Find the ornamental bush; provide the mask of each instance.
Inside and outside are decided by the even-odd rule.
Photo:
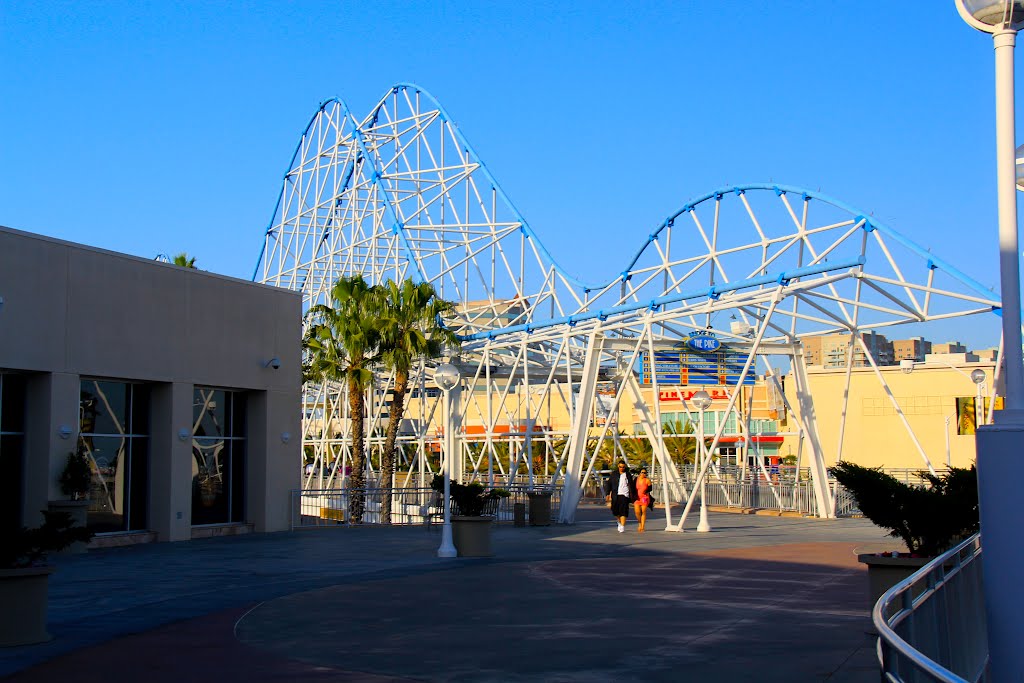
[[[891,536],[902,539],[911,555],[934,556],[940,554],[957,542],[979,530],[977,475],[974,465],[969,468],[952,468],[942,476],[921,472],[928,485],[913,485],[902,482],[878,469],[867,468],[847,462],[841,462],[829,469],[830,474],[851,493],[864,516],[881,528],[889,530]]]
[[[509,491],[500,488],[486,489],[480,482],[473,482],[469,484],[462,484],[451,480],[449,488],[453,514],[465,516],[482,516],[488,504],[500,498],[506,498],[511,495]],[[444,480],[442,475],[436,473],[431,483],[431,489],[443,493],[444,487]]]

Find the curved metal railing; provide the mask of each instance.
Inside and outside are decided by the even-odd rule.
[[[988,650],[984,607],[980,534],[975,534],[884,593],[873,608],[872,619],[879,634],[878,653],[884,681],[895,683],[937,682],[944,683],[975,683],[987,681]]]

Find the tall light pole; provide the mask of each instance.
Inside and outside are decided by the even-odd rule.
[[[985,559],[983,567],[991,679],[995,681],[1017,681],[1024,667],[1024,597],[1017,576],[1024,563],[1024,546],[1018,537],[1023,515],[1018,504],[1020,463],[1019,446],[1024,438],[1024,366],[1022,362],[1019,263],[1015,188],[1014,48],[1016,33],[1024,24],[1024,0],[956,0],[957,9],[963,19],[974,28],[993,35],[995,52],[997,197],[999,230],[1001,307],[1005,371],[1004,409],[997,414],[994,423],[977,428],[976,445],[981,525]]]
[[[457,557],[457,550],[454,545],[453,540],[450,513],[450,488],[452,457],[452,451],[455,443],[454,434],[454,413],[451,392],[461,382],[461,374],[457,367],[448,362],[439,366],[434,373],[434,382],[444,391],[445,420],[444,429],[444,459],[443,522],[441,543],[437,551],[437,557],[448,558]]]
[[[986,418],[983,395],[983,389],[986,378],[985,371],[979,368],[974,370],[970,373],[970,377],[976,386],[975,421],[976,429],[986,423]]]
[[[944,421],[945,426],[944,430],[945,442],[946,468],[951,468],[950,430],[950,421],[955,414],[945,416]]]
[[[698,446],[702,461],[711,456],[706,451],[704,440],[704,412],[712,405],[712,400],[708,392],[702,390],[697,392],[692,396],[691,401],[699,410],[698,438]],[[708,474],[707,467],[704,467],[704,476],[701,481],[701,504],[699,522],[697,528],[697,532],[710,532],[711,528],[708,519],[706,499],[706,482]]]
[[[1021,305],[1016,200],[1016,175],[1014,77],[1014,48],[1017,31],[1024,25],[1024,3],[1020,0],[956,0],[957,9],[963,19],[974,28],[993,35],[995,54],[996,147],[998,220],[1002,328],[1004,341],[1005,379],[1005,412],[1024,412],[1024,362],[1021,345]],[[1024,422],[1019,414],[1014,421]]]

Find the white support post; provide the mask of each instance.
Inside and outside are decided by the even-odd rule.
[[[848,343],[844,390],[842,405],[842,410],[840,418],[838,441],[835,461],[838,463],[842,458],[842,452],[845,439],[845,430],[852,375],[852,371],[854,352],[855,333],[851,333],[850,343]]]
[[[576,509],[582,493],[580,476],[582,472],[591,416],[604,337],[598,329],[589,336],[580,385],[580,391],[575,406],[569,440],[564,483],[559,514],[559,522],[565,524],[574,524]]]
[[[446,390],[443,398],[445,406],[444,414],[445,418],[444,445],[442,464],[444,475],[443,497],[442,501],[443,509],[443,522],[441,543],[437,551],[437,556],[443,558],[452,558],[457,556],[457,550],[454,544],[451,523],[450,485],[452,468],[452,453],[454,446],[454,431],[453,406],[454,402],[450,391]]]
[[[1020,586],[1019,572],[1024,560],[1024,546],[1020,541],[1021,516],[1019,476],[1020,468],[1020,445],[1024,436],[1024,365],[1021,342],[1021,305],[1016,191],[1015,184],[1014,30],[995,32],[997,183],[999,230],[1005,396],[1003,410],[996,413],[994,423],[977,429],[976,443],[980,517],[985,556],[983,568],[991,679],[995,681],[1020,680],[1024,665],[1024,649],[1021,644],[1024,633],[1024,593]],[[1015,13],[1017,6],[1013,3],[1009,5]]]
[[[759,326],[752,344],[752,349],[737,380],[737,386],[741,385],[752,367],[756,352],[770,323],[771,318],[782,298],[780,290],[776,290],[774,297]],[[718,446],[728,420],[723,420],[718,426],[710,444],[706,449],[707,455],[693,484],[693,491],[702,485],[711,461],[711,452]],[[690,495],[682,512],[680,520],[668,530],[681,532],[694,502],[695,496]],[[741,393],[734,390],[724,413],[726,415],[731,414]],[[700,425],[703,430],[703,410],[701,410]],[[699,446],[703,445],[703,431],[699,438]]]
[[[451,411],[449,419],[447,423],[451,429],[450,441],[451,447],[451,476],[454,481],[463,482],[464,478],[464,455],[462,451],[462,440],[459,435],[462,424],[462,389],[460,384],[448,392],[450,396],[449,410]]]
[[[624,387],[628,394],[636,415],[652,447],[654,456],[662,469],[662,475],[668,487],[669,492],[673,500],[681,501],[684,497],[688,495],[679,473],[671,459],[665,446],[659,426],[653,417],[643,398],[638,380],[633,374],[629,373],[626,379]],[[670,501],[666,499],[666,512]]]
[[[793,365],[792,369],[797,386],[797,397],[803,431],[809,441],[811,453],[810,464],[813,491],[816,499],[819,518],[835,518],[834,503],[830,493],[824,454],[817,431],[813,400],[810,394],[802,346],[794,346]]]

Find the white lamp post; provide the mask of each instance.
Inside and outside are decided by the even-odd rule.
[[[712,404],[712,399],[706,391],[701,390],[692,395],[691,402],[699,409],[698,442],[698,446],[702,462],[711,455],[706,452],[704,441],[704,413]],[[704,475],[701,481],[701,504],[699,522],[697,528],[697,532],[710,532],[711,528],[708,519],[706,500],[706,483],[708,472],[705,466]]]
[[[454,446],[454,427],[453,410],[451,400],[451,390],[458,386],[461,376],[458,368],[450,363],[446,363],[439,366],[434,373],[434,382],[444,391],[445,414],[444,437],[444,459],[443,522],[441,543],[437,552],[438,557],[449,558],[458,556],[453,541],[450,514],[450,482],[452,450]]]
[[[1024,597],[1017,575],[1024,562],[1024,546],[1018,536],[1023,515],[1018,504],[1020,458],[1019,445],[1024,437],[1024,365],[1022,361],[1019,262],[1015,187],[1014,50],[1016,32],[1024,25],[1024,0],[956,0],[957,9],[963,19],[974,28],[993,35],[995,52],[996,147],[1002,329],[1005,366],[1004,409],[996,415],[995,424],[978,427],[976,442],[981,525],[985,556],[983,567],[991,681],[1017,681],[1024,667]]]
[[[944,421],[945,429],[944,427],[945,445],[946,465],[947,469],[951,467],[950,431],[950,421],[956,414],[945,416]]]
[[[977,368],[970,373],[971,380],[975,383],[976,387],[975,420],[976,429],[985,424],[986,420],[983,395],[983,389],[986,378],[984,370]]]
[[[1000,257],[1000,281],[1002,305],[1002,322],[1006,370],[1005,412],[1024,411],[1024,363],[1020,341],[1021,309],[1016,202],[1016,164],[1014,88],[1014,50],[1016,33],[1024,24],[1024,0],[956,0],[957,9],[963,19],[974,28],[993,35],[995,51],[997,189]],[[1016,422],[1022,421],[1018,415]]]

